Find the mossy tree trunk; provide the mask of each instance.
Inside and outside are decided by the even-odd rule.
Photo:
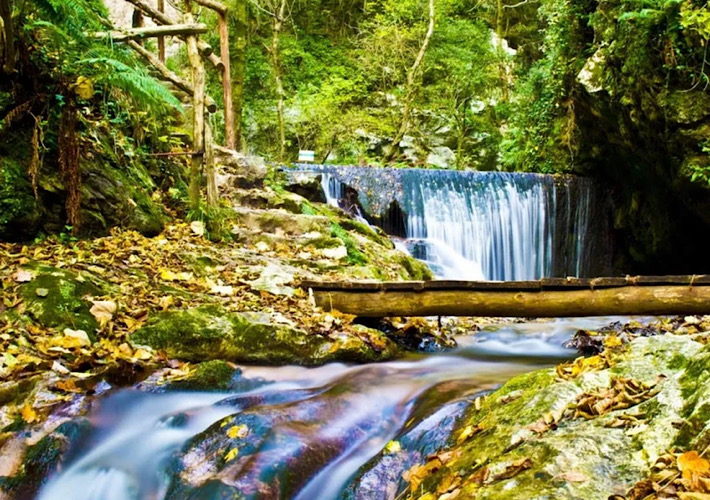
[[[16,58],[16,53],[14,43],[14,26],[12,16],[12,7],[11,0],[0,0],[0,19],[2,20],[3,30],[3,40],[4,40],[2,57],[1,60],[3,73],[8,74],[12,74],[14,70]]]

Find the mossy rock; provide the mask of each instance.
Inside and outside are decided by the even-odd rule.
[[[135,230],[147,236],[154,236],[160,233],[167,219],[161,207],[152,200],[149,194],[155,187],[148,172],[141,166],[134,164],[128,165],[125,170],[119,170],[100,157],[92,157],[91,160],[85,158],[80,165],[85,179],[82,189],[82,209],[83,231],[90,234],[104,234],[112,227],[116,226]]]
[[[370,331],[371,343],[367,343],[359,336],[345,334],[329,337],[309,333],[290,325],[278,322],[278,319],[267,314],[251,313],[230,313],[217,306],[207,306],[181,311],[168,311],[157,314],[141,329],[131,336],[131,341],[138,345],[147,345],[158,350],[163,350],[171,357],[194,362],[217,360],[262,364],[287,364],[318,365],[335,361],[367,362],[391,359],[397,355],[397,347],[378,332]]]
[[[611,368],[585,372],[573,379],[560,381],[553,370],[541,370],[514,378],[497,391],[486,397],[478,408],[472,406],[460,421],[444,451],[452,452],[457,458],[423,479],[420,494],[435,493],[439,486],[458,474],[463,480],[461,496],[465,498],[519,500],[559,498],[584,500],[605,499],[614,494],[622,494],[646,476],[658,457],[683,443],[683,433],[676,424],[690,414],[703,414],[703,424],[695,423],[695,436],[709,422],[710,392],[698,385],[698,373],[703,381],[710,377],[710,349],[686,336],[667,335],[637,339],[631,343],[629,351],[617,355]],[[649,385],[657,384],[658,391],[634,406],[602,414],[591,419],[560,417],[575,404],[580,394],[607,389],[615,378],[631,379]],[[627,428],[611,424],[624,415],[640,415],[640,422]],[[489,469],[489,476],[480,486],[475,480],[466,481],[484,466]],[[527,460],[526,466],[509,475],[504,472]],[[686,445],[692,442],[688,432],[684,441]],[[470,437],[461,437],[468,426]],[[543,424],[555,420],[555,426]]]
[[[21,284],[19,291],[25,307],[24,313],[42,326],[61,329],[66,328],[77,330],[84,330],[95,341],[95,331],[98,326],[96,319],[90,313],[91,303],[84,298],[88,296],[100,296],[105,293],[94,283],[89,280],[70,271],[42,265],[31,265],[25,267],[37,275],[29,282]]]
[[[170,384],[170,388],[176,390],[203,391],[226,391],[233,388],[234,379],[241,375],[241,370],[222,360],[214,360],[200,363],[196,368],[186,379],[177,381]]]
[[[24,167],[19,161],[9,158],[4,158],[0,154],[0,240],[22,240],[32,238],[40,227],[41,219],[41,209],[33,195],[32,188]]]

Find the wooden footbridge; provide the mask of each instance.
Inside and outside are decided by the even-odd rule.
[[[648,276],[583,279],[577,278],[549,278],[536,281],[488,282],[453,281],[389,282],[330,282],[304,281],[299,285],[314,296],[316,304],[327,311],[334,310],[362,317],[419,316],[554,317],[571,317],[617,315],[667,315],[710,314],[710,275],[688,276]]]

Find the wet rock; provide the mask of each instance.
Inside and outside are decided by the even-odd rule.
[[[517,377],[483,400],[482,404],[469,409],[454,431],[441,463],[423,462],[415,474],[420,493],[446,493],[458,488],[462,498],[521,500],[535,498],[601,499],[621,493],[644,477],[659,456],[671,448],[694,442],[708,421],[704,408],[710,407],[710,392],[704,389],[703,380],[710,375],[710,350],[688,336],[660,335],[638,338],[613,356],[610,367],[585,370],[567,380],[559,380],[553,370],[544,370]],[[646,396],[616,410],[601,405],[595,415],[582,419],[575,410],[580,401],[610,393],[612,387],[619,387],[618,380],[625,380],[633,386],[654,387]],[[689,414],[699,415],[695,424],[685,420]]]
[[[20,468],[11,476],[0,476],[0,498],[4,498],[20,500],[34,497],[51,476],[70,458],[70,453],[75,449],[80,440],[86,436],[91,427],[88,420],[82,418],[61,423],[55,430],[27,448]]]
[[[322,186],[322,174],[294,171],[287,173],[288,179],[284,187],[288,191],[295,193],[312,202],[323,203],[327,202]]]
[[[379,342],[372,345],[361,338],[348,334],[325,336],[306,332],[277,316],[265,313],[230,313],[216,306],[206,306],[200,308],[159,313],[130,338],[133,344],[147,345],[155,349],[163,350],[171,357],[195,362],[220,359],[229,361],[265,364],[289,364],[316,365],[334,361],[365,362],[390,359],[396,355],[397,350],[393,343],[377,332],[368,333]]]
[[[430,322],[422,318],[413,318],[406,322],[402,322],[397,319],[381,319],[359,318],[357,321],[361,324],[381,331],[401,348],[408,351],[425,352],[429,353],[446,351],[455,348],[457,344],[454,338],[441,331],[437,330]]]

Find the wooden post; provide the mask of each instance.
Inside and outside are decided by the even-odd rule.
[[[161,36],[162,37],[158,37],[158,57],[161,63],[165,63],[166,57],[166,52],[165,37]],[[157,0],[157,5],[159,13],[165,13],[165,0]]]
[[[193,151],[204,153],[192,157],[189,175],[189,196],[191,208],[195,210],[200,207],[202,171],[204,163],[205,139],[205,74],[204,65],[198,49],[197,39],[196,35],[188,35],[186,39],[188,56],[190,62],[192,74],[192,82],[194,91],[193,98]],[[185,16],[187,24],[193,21],[192,15],[188,12]]]
[[[225,144],[227,148],[236,150],[234,119],[232,96],[232,86],[230,62],[229,37],[228,16],[229,11],[226,5],[214,0],[195,0],[195,2],[216,12],[218,17],[218,25],[220,40],[220,55],[223,89],[225,132]]]
[[[206,194],[207,202],[210,207],[214,207],[218,205],[219,196],[216,181],[214,146],[211,126],[208,119],[205,125],[205,153],[204,160],[206,183]]]
[[[236,150],[235,120],[233,103],[232,98],[232,84],[230,58],[229,43],[229,33],[228,22],[226,13],[218,13],[218,17],[220,36],[220,51],[221,59],[224,65],[223,72],[223,88],[224,108],[225,130],[225,144],[228,149]]]

